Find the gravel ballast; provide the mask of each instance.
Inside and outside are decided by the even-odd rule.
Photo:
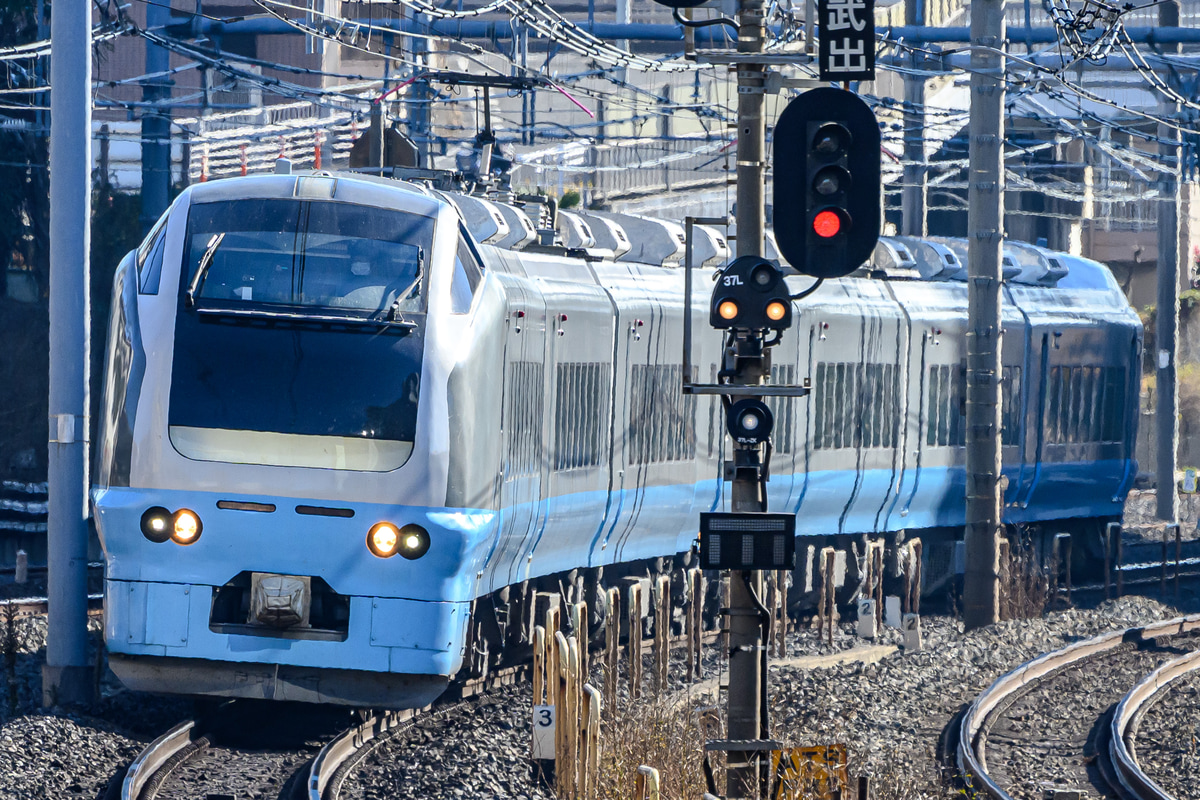
[[[1136,737],[1136,756],[1141,767],[1148,776],[1179,800],[1200,798],[1200,685],[1200,675],[1192,675],[1172,683],[1142,717]]]
[[[1012,621],[966,635],[951,617],[927,616],[922,621],[926,648],[917,653],[889,652],[871,665],[853,662],[815,668],[803,660],[799,666],[772,666],[771,676],[773,734],[790,745],[848,743],[851,753],[851,773],[871,775],[876,798],[951,797],[937,754],[938,740],[949,719],[1000,675],[1028,659],[1100,633],[1178,616],[1183,611],[1146,598],[1126,597],[1088,610],[1055,611],[1042,619]],[[19,692],[15,714],[0,708],[0,798],[96,798],[115,772],[155,736],[192,712],[190,700],[142,696],[106,683],[104,698],[86,713],[44,713],[38,708],[45,619],[33,619],[20,623],[21,643],[15,682]],[[530,687],[517,686],[466,702],[443,715],[420,720],[412,730],[385,743],[349,777],[345,798],[549,798],[549,791],[529,781]],[[875,645],[900,643],[899,632],[888,629],[873,643],[856,639],[849,621],[839,626],[832,648],[806,627],[789,638],[790,658],[827,655]],[[713,701],[695,691],[690,698],[699,706]],[[717,664],[707,677],[717,677]]]

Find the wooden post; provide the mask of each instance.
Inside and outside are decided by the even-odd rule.
[[[604,690],[604,707],[609,710],[616,710],[618,693],[617,693],[619,666],[620,603],[620,591],[614,587],[606,592],[607,603]]]
[[[533,645],[533,706],[547,704],[546,699],[546,632],[544,627],[536,626],[534,630]]]
[[[635,797],[639,800],[660,800],[659,774],[657,769],[642,765],[637,768],[635,779]]]
[[[721,640],[721,652],[724,657],[728,657],[730,646],[730,640],[728,616],[726,611],[721,611],[722,627],[720,636]],[[720,579],[721,583],[719,596],[721,609],[728,609],[730,606],[730,579],[728,575],[723,575]]]
[[[1165,526],[1162,533],[1161,554],[1160,585],[1160,597],[1165,597],[1165,590],[1167,570],[1168,554],[1168,542],[1170,535],[1170,526]]]
[[[836,555],[833,547],[823,549],[825,558],[823,579],[827,604],[826,611],[828,643],[832,646],[834,639],[834,630],[836,623],[836,591],[833,585]]]
[[[912,541],[914,578],[912,584],[912,590],[911,613],[919,615],[920,611],[920,603],[922,591],[923,569],[922,559],[923,555],[923,545],[921,539],[917,538]]]
[[[671,614],[670,581],[669,576],[664,575],[658,577],[656,597],[656,614],[654,648],[656,675],[656,688],[661,692],[667,690],[671,641]]]
[[[1011,593],[1012,589],[1011,572],[1011,545],[1009,539],[1001,537],[999,544],[999,556],[1000,574],[999,589],[1000,593],[999,610],[999,618],[1003,620],[1012,618],[1012,611],[1011,606],[1012,602]]]
[[[572,605],[572,629],[579,646],[580,658],[579,672],[581,681],[586,681],[590,675],[590,669],[588,649],[589,636],[588,627],[588,611],[586,602],[578,602]]]
[[[1177,524],[1174,525],[1175,539],[1175,558],[1174,581],[1174,594],[1177,604],[1180,597],[1180,574],[1182,549],[1181,526]]]
[[[881,635],[883,627],[884,613],[884,579],[885,549],[883,541],[874,542],[874,577],[876,582],[875,586],[876,628],[876,634]]]
[[[594,800],[597,794],[599,771],[601,702],[600,693],[588,683],[583,688],[583,705],[580,729],[581,739],[580,750],[580,799],[585,800]]]
[[[640,584],[631,584],[630,589],[629,618],[629,630],[627,644],[629,663],[629,695],[632,700],[640,697],[642,676],[642,624],[641,620],[642,592]]]
[[[1066,594],[1067,603],[1071,605],[1072,599],[1072,569],[1073,547],[1073,539],[1071,535],[1067,534],[1064,542],[1065,556],[1065,572]]]
[[[687,611],[686,619],[687,657],[688,661],[687,672],[687,679],[689,683],[700,678],[702,674],[702,656],[703,612],[705,585],[703,574],[700,569],[694,568],[688,571],[688,579],[690,590],[690,601]]]
[[[780,597],[780,621],[777,651],[777,657],[786,657],[787,636],[791,628],[791,621],[788,603],[788,584],[792,573],[788,570],[780,570],[778,573],[779,577]]]
[[[572,731],[576,725],[576,718],[571,709],[571,647],[565,636],[560,631],[555,633],[557,659],[553,671],[554,682],[557,686],[555,700],[556,735],[555,792],[557,797],[566,800],[574,796],[574,768],[569,746]]]
[[[1117,598],[1123,596],[1123,572],[1122,568],[1123,562],[1123,533],[1121,527],[1117,526],[1116,530],[1117,534],[1116,549],[1116,568],[1117,572],[1116,585]]]
[[[568,670],[567,691],[568,723],[566,727],[566,755],[570,765],[568,788],[569,797],[575,798],[579,797],[580,771],[580,753],[579,749],[580,727],[582,716],[582,676],[580,670],[581,659],[580,654],[581,649],[575,636],[568,638]]]
[[[546,704],[558,705],[558,694],[559,682],[556,676],[558,671],[560,662],[559,647],[559,634],[561,633],[559,623],[559,611],[557,607],[551,607],[546,610],[544,623],[546,647],[545,666],[547,676],[546,681]]]

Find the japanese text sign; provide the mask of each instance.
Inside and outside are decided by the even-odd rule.
[[[875,37],[874,0],[818,0],[819,78],[823,81],[852,81],[875,80]]]

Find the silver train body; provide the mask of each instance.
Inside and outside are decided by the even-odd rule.
[[[700,512],[727,507],[728,489],[719,478],[728,447],[719,400],[682,396],[683,230],[675,224],[619,215],[559,213],[557,245],[548,245],[535,210],[378,178],[319,174],[232,179],[189,187],[117,272],[93,499],[106,562],[105,635],[112,668],[128,686],[145,690],[396,707],[425,705],[462,672],[480,672],[527,646],[536,590],[589,601],[595,626],[604,614],[601,588],[689,562]],[[830,282],[794,307],[796,323],[774,352],[773,380],[814,385],[808,398],[772,401],[776,419],[769,507],[795,513],[801,544],[899,534],[955,537],[964,515],[963,381],[966,314],[963,242],[885,239],[863,275]],[[1009,523],[1088,531],[1119,515],[1133,477],[1141,324],[1103,265],[1029,247],[1006,249],[1003,355],[1005,514]],[[722,338],[707,326],[711,272],[730,255],[718,233],[700,229],[696,245],[694,380],[714,382]],[[371,537],[382,522],[417,550],[381,558]]]

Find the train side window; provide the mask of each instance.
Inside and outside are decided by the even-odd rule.
[[[678,389],[682,381],[682,367],[678,365],[634,365],[631,372],[627,460],[631,465],[694,459],[695,455],[695,395],[684,396]],[[696,380],[696,374],[693,370],[692,380]]]
[[[1102,414],[1101,439],[1106,442],[1122,442],[1124,438],[1126,389],[1126,371],[1124,367],[1108,367],[1103,369],[1104,386],[1102,402],[1103,408]]]
[[[136,263],[138,272],[138,291],[142,294],[157,294],[159,286],[165,241],[166,223],[169,215],[164,214],[147,236],[145,240],[139,247],[137,251]]]
[[[476,290],[483,277],[483,268],[464,230],[460,227],[460,235],[456,255],[454,272],[451,287],[451,313],[464,314],[469,311]]]
[[[1019,445],[1021,440],[1021,382],[1022,368],[1018,366],[1004,366],[1002,374],[1002,445],[1007,446]]]
[[[602,464],[603,459],[603,435],[608,425],[608,399],[610,394],[611,368],[607,363],[564,363],[557,366],[556,384],[555,435],[555,470],[565,470]]]

